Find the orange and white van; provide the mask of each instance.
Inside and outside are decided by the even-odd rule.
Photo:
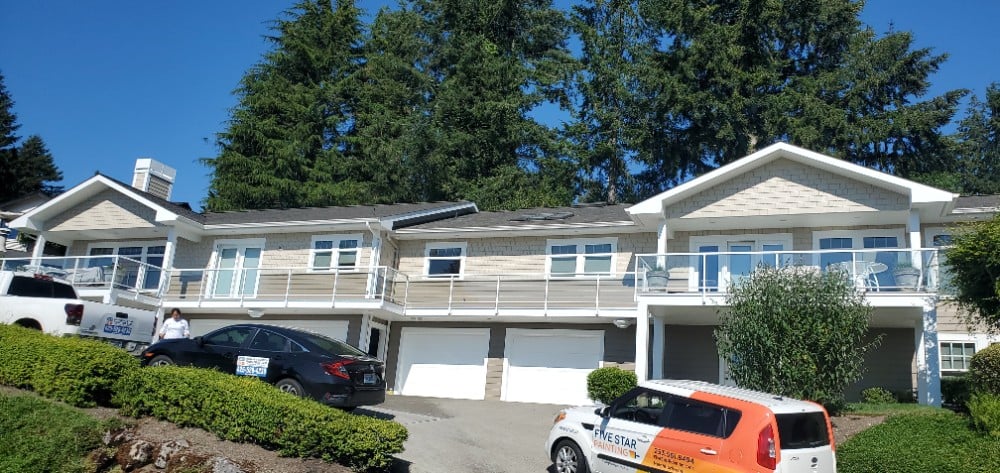
[[[750,390],[695,381],[669,380],[644,381],[608,406],[569,408],[558,413],[546,444],[547,451],[558,473],[606,473],[635,472],[668,473],[737,472],[836,473],[836,462],[833,430],[827,412],[819,404]]]

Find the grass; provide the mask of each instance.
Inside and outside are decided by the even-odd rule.
[[[99,446],[102,434],[109,426],[76,409],[30,395],[11,395],[0,393],[0,472],[33,472],[74,473],[88,471],[85,458],[88,453]]]
[[[920,415],[935,415],[946,411],[941,408],[913,403],[886,403],[882,404],[860,403],[849,403],[841,414],[844,415],[858,415],[881,416],[888,416],[905,414]]]
[[[886,422],[862,432],[841,445],[837,451],[838,471],[842,473],[883,473],[942,472],[983,473],[1000,471],[1000,441],[972,430],[968,417],[940,409],[919,409],[905,403],[893,407],[864,409],[858,414],[890,415]]]

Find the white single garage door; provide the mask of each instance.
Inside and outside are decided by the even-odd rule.
[[[480,400],[485,399],[486,365],[490,336],[490,328],[443,328],[405,327],[401,330],[396,387],[396,391],[404,395]]]
[[[586,379],[590,372],[600,367],[604,351],[604,330],[532,329],[507,329],[505,350],[505,369],[502,387],[502,399],[506,401],[577,405],[593,404],[587,397]]]
[[[287,327],[297,328],[318,333],[341,340],[346,340],[349,322],[345,320],[253,320],[227,319],[205,319],[198,318],[189,320],[191,337],[203,335],[220,327],[242,323],[257,323]]]

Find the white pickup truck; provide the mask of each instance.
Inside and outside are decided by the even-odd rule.
[[[152,343],[157,322],[156,312],[78,299],[75,289],[70,283],[44,275],[27,272],[0,271],[0,323],[14,324],[43,331],[55,335],[73,334],[102,340],[124,349],[137,356]]]

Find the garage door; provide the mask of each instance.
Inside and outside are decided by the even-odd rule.
[[[445,328],[404,327],[401,331],[396,389],[401,394],[406,395],[464,399],[485,399],[486,359],[488,352],[490,333],[488,328],[475,329]]]
[[[577,405],[592,404],[587,395],[586,380],[588,374],[600,366],[604,350],[604,330],[522,329],[508,329],[505,350],[506,363],[502,387],[502,399],[508,401]]]
[[[318,333],[342,340],[346,340],[349,322],[345,320],[275,320],[267,321],[231,319],[205,319],[198,318],[188,320],[192,337],[203,335],[218,328],[239,323],[259,323],[297,328]]]

